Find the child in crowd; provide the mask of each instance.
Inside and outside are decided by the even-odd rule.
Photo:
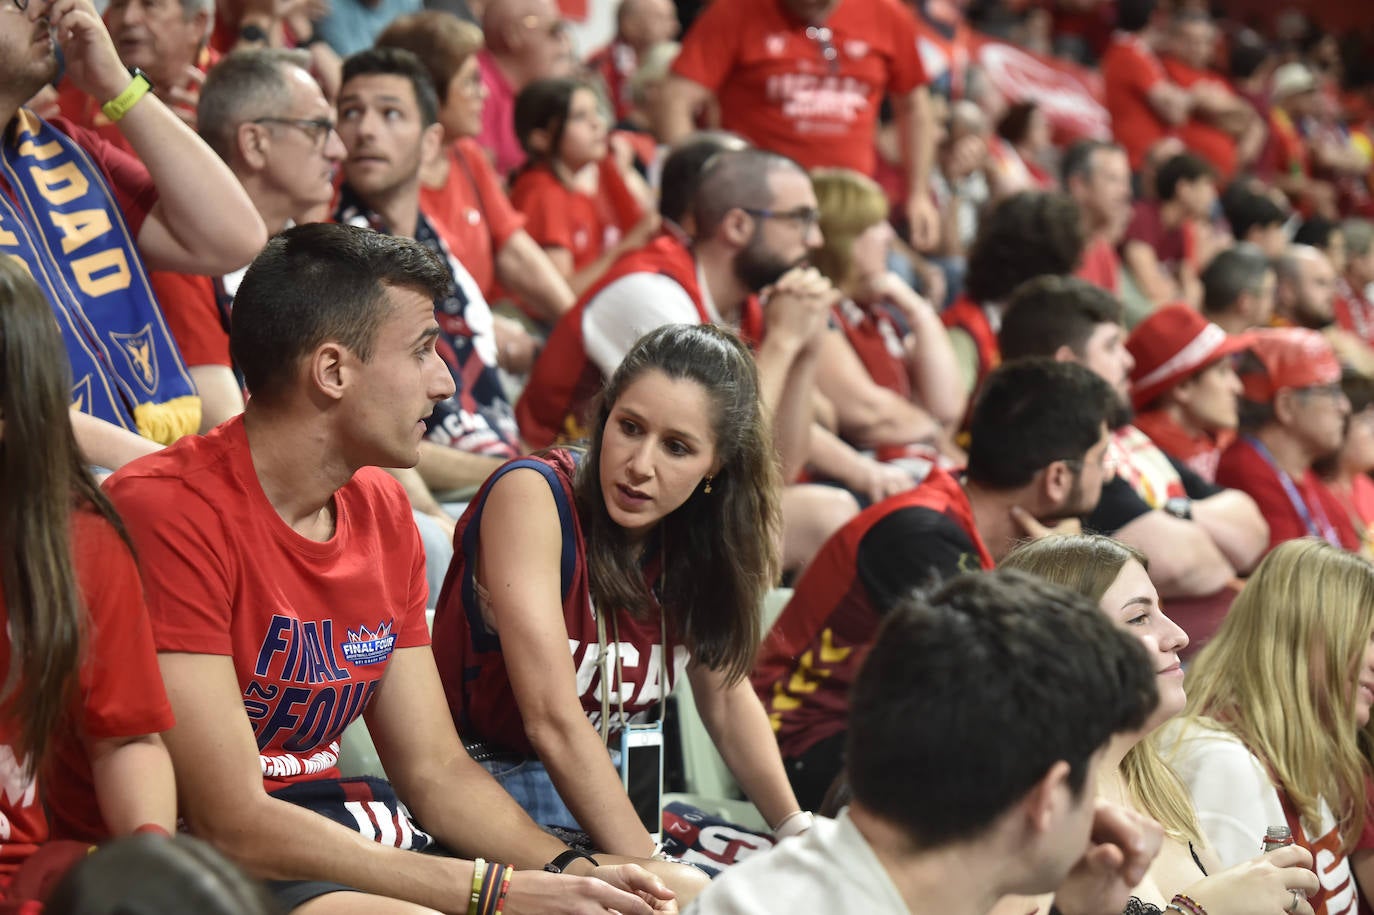
[[[434,620],[433,647],[452,713],[473,751],[537,821],[586,831],[597,850],[648,856],[655,846],[622,786],[606,748],[660,708],[685,667],[703,720],[746,793],[780,837],[804,831],[812,818],[798,809],[765,714],[747,679],[760,635],[758,609],[779,568],[779,471],[758,395],[757,371],[746,347],[734,334],[712,325],[665,325],[643,337],[627,355],[602,394],[586,455],[560,449],[508,463],[490,478],[459,523],[455,552]]]
[[[657,230],[658,219],[648,187],[634,170],[632,152],[611,136],[597,94],[589,85],[572,79],[536,80],[519,93],[514,112],[515,131],[530,160],[512,179],[511,203],[527,217],[526,231],[541,245],[578,296],[587,290],[621,254],[644,245]]]
[[[0,803],[0,900],[35,898],[49,879],[86,850],[89,843],[114,834],[172,830],[175,820],[175,794],[170,760],[158,734],[174,724],[157,664],[138,573],[120,522],[77,451],[68,410],[71,387],[63,345],[49,304],[18,262],[0,256],[0,556],[0,607],[5,623],[0,635],[0,725],[5,781]],[[66,854],[44,846],[52,836],[81,840]]]

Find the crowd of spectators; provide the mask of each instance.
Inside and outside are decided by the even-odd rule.
[[[75,743],[47,711],[0,726],[12,746],[0,878],[10,880],[38,845],[173,828],[169,799],[130,767],[175,770],[182,824],[268,884],[279,905],[304,912],[465,910],[479,912],[664,909],[703,891],[700,872],[662,859],[600,750],[655,717],[681,678],[739,784],[780,838],[808,832],[813,855],[912,842],[911,874],[963,841],[1006,857],[1012,792],[967,832],[882,808],[881,741],[934,738],[852,715],[853,696],[897,702],[864,668],[905,625],[950,626],[953,613],[1004,615],[1005,590],[1060,606],[1015,575],[915,600],[911,593],[965,573],[990,573],[1024,541],[1086,532],[1077,549],[1107,551],[1160,618],[1165,661],[1202,652],[1210,693],[1195,709],[1244,737],[1250,697],[1220,699],[1218,659],[1242,657],[1229,608],[1271,612],[1255,583],[1284,577],[1290,541],[1374,562],[1374,31],[1325,32],[1320,8],[1267,14],[1186,0],[712,0],[619,0],[608,45],[575,50],[564,0],[74,0],[0,0],[0,252],[0,295],[49,305],[67,360],[38,371],[23,361],[38,332],[0,319],[0,384],[5,601],[12,607],[56,594],[52,619],[9,613],[16,659],[36,645],[109,653],[106,615],[127,614],[128,682],[68,650],[51,665],[83,684]],[[1159,842],[1135,815],[1158,820],[1207,875],[1218,842],[1174,783],[1207,781],[1195,753],[1177,776],[1154,750],[1147,789],[1114,733],[1145,722],[1148,702],[1117,669],[1118,702],[1067,765],[1016,774],[1049,811],[1082,788],[1083,755],[1105,744],[1126,788],[1087,841],[1092,812],[1073,805],[1075,849],[1020,838],[1043,861],[995,895],[1053,892],[1063,915],[1119,912],[1077,883],[1069,864],[1140,878],[1138,848],[1108,866],[1103,845]],[[1323,781],[1293,774],[1287,747],[1245,744],[1291,815],[1298,846],[1339,858],[1312,888],[1286,856],[1261,874],[1293,893],[1291,911],[1346,915],[1374,893],[1374,827],[1363,830],[1374,751]],[[67,535],[71,496],[84,505],[70,523],[141,570],[144,596],[89,600],[93,547]],[[342,730],[365,712],[394,787],[337,778]],[[30,370],[69,384],[71,433],[16,442],[53,418],[22,406]],[[24,663],[6,681],[68,701],[72,688]],[[779,584],[795,589],[772,629],[760,633],[754,604]],[[1374,674],[1364,654],[1319,660],[1346,671],[1374,704]],[[1115,572],[1096,587],[1061,579],[1114,617]],[[1161,908],[1178,874],[1152,870],[1139,903]],[[839,833],[808,813],[854,791]],[[720,889],[702,911],[736,911],[750,892]],[[1212,915],[1253,911],[1201,887]],[[8,455],[55,452],[56,476]],[[1030,67],[1059,76],[1018,83],[1009,55]],[[1063,117],[1074,105],[1101,111],[1100,124]],[[515,875],[478,855],[555,874]],[[1143,798],[1166,781],[1173,809]]]

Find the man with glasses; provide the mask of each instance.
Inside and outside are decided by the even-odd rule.
[[[900,132],[903,167],[908,187],[906,212],[914,245],[926,251],[936,243],[940,222],[929,191],[936,131],[920,57],[915,16],[900,0],[735,0],[708,5],[685,36],[656,116],[656,130],[662,142],[675,143],[691,131],[698,113],[718,102],[721,127],[741,134],[759,146],[788,156],[808,167],[846,167],[872,176],[877,166],[875,139],[879,111],[885,96],[892,100]]]
[[[198,92],[208,70],[218,59],[219,54],[207,46],[214,19],[214,0],[111,0],[103,15],[121,60],[129,69],[140,68],[147,74],[157,95],[180,117],[194,128]],[[58,102],[62,114],[81,126],[94,129],[105,139],[131,152],[119,129],[101,112],[101,105],[67,80],[59,93]]]
[[[201,136],[235,174],[272,236],[293,224],[321,219],[334,193],[333,176],[346,151],[334,128],[333,110],[309,72],[307,52],[262,49],[233,53],[209,72],[199,101]],[[217,277],[156,271],[150,279],[202,399],[201,432],[243,412],[244,400],[229,353],[229,318],[233,297],[245,271],[240,269]]]
[[[1246,491],[1258,503],[1270,525],[1269,547],[1297,537],[1316,536],[1350,550],[1358,550],[1361,543],[1345,510],[1311,469],[1317,460],[1335,454],[1342,444],[1351,406],[1340,385],[1341,369],[1331,344],[1318,332],[1302,328],[1265,328],[1250,332],[1248,353],[1241,355],[1238,369],[1243,387],[1239,411],[1241,436],[1221,457],[1217,475],[1218,482]]]
[[[514,131],[514,105],[519,92],[535,80],[571,76],[576,64],[566,26],[554,0],[501,0],[490,4],[484,12],[482,26],[487,47],[478,54],[481,77],[487,92],[478,142],[491,153],[498,173],[507,176],[525,162],[526,157]]]
[[[241,267],[260,249],[266,237],[261,219],[228,168],[152,92],[147,75],[127,70],[89,0],[0,0],[0,159],[0,253],[16,257],[41,284],[63,331],[74,376],[74,405],[81,411],[164,444],[198,429],[200,415],[194,387],[148,286],[144,268],[221,273]],[[55,76],[57,46],[63,50],[68,78],[101,106],[142,162],[61,117],[47,122],[21,106]],[[100,448],[86,433],[108,439],[109,426],[78,421],[78,438],[89,459],[123,463],[116,455],[91,453]]]
[[[1238,572],[1247,573],[1263,555],[1268,529],[1253,500],[1240,491],[1220,489],[1169,457],[1131,422],[1131,373],[1135,360],[1125,345],[1121,303],[1108,292],[1079,278],[1046,276],[1025,283],[1012,295],[999,335],[1004,358],[1050,357],[1083,365],[1102,377],[1116,393],[1110,457],[1118,473],[1105,489],[1096,509],[1084,519],[1085,528],[1115,537],[1149,556],[1151,579],[1164,597],[1205,598],[1222,592]]]
[[[826,541],[797,583],[793,596],[761,645],[752,680],[774,727],[792,786],[803,809],[818,807],[841,768],[851,684],[886,614],[912,592],[958,574],[991,568],[1022,539],[1046,532],[1042,524],[1091,513],[1112,470],[1108,464],[1108,421],[1116,402],[1110,387],[1096,374],[1078,365],[1039,359],[1006,365],[990,376],[973,414],[966,474],[958,479],[933,466],[918,487],[868,507]]]

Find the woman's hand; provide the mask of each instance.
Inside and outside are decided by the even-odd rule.
[[[1314,915],[1306,896],[1320,889],[1319,879],[1311,869],[1313,860],[1309,850],[1293,845],[1272,851],[1203,879],[1184,890],[1184,894],[1195,900],[1210,915],[1248,915],[1253,912],[1294,912],[1300,915]],[[1293,890],[1302,890],[1303,894],[1295,897]]]

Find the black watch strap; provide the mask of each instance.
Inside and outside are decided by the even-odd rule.
[[[594,867],[600,867],[599,862],[589,854],[573,849],[568,849],[557,856],[550,862],[544,866],[543,870],[551,873],[562,874],[571,863],[578,859],[585,859],[591,862]]]
[[[244,24],[239,31],[239,35],[242,40],[252,42],[266,42],[270,39],[267,31],[257,24]]]

